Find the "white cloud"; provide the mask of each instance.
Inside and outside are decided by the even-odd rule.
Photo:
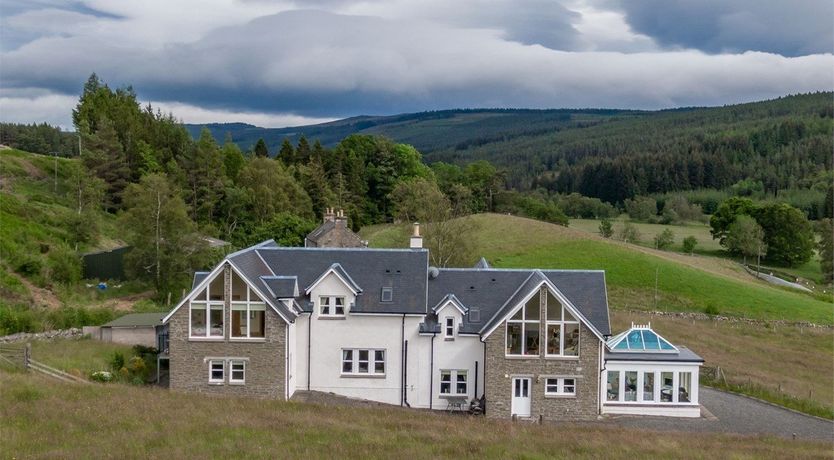
[[[113,87],[132,83],[143,100],[158,101],[186,122],[241,121],[272,127],[315,122],[342,116],[369,113],[381,114],[458,107],[611,107],[652,109],[688,105],[714,105],[774,97],[791,93],[832,89],[832,54],[792,57],[756,52],[709,54],[689,49],[659,49],[653,38],[634,31],[623,12],[605,7],[605,1],[571,0],[544,12],[516,2],[429,2],[319,1],[316,6],[336,12],[291,10],[297,6],[286,2],[218,0],[209,7],[198,0],[130,2],[90,0],[85,7],[108,14],[104,18],[82,12],[62,12],[52,8],[13,15],[4,23],[30,34],[33,24],[48,19],[47,34],[2,54],[1,88],[40,88],[51,95],[25,96],[33,100],[31,109],[21,101],[24,96],[4,94],[15,114],[0,113],[3,120],[40,121],[49,98],[59,94],[77,94],[89,74],[94,71]],[[67,110],[61,125],[66,124],[75,96],[53,98],[54,110]]]
[[[164,113],[173,113],[175,117],[185,123],[196,124],[239,122],[266,128],[280,128],[323,123],[336,120],[332,118],[326,118],[306,117],[293,114],[281,113],[246,112],[226,110],[214,110],[176,102],[151,102],[152,106],[160,109]]]

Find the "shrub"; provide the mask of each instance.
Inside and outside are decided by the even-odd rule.
[[[697,239],[693,236],[690,235],[683,239],[682,244],[684,252],[691,254],[693,253],[694,249],[698,243]]]
[[[655,248],[664,250],[671,246],[674,242],[675,236],[671,229],[666,228],[660,234],[656,235],[654,239]]]
[[[16,271],[21,274],[28,277],[35,277],[40,275],[42,268],[42,264],[40,260],[30,257],[28,257],[19,263],[16,268]]]
[[[106,371],[96,371],[90,374],[90,379],[94,381],[105,383],[113,380],[113,373]]]
[[[628,222],[625,222],[619,231],[619,236],[622,241],[634,244],[638,244],[641,239],[641,235],[638,229],[632,224]]]
[[[716,316],[714,315],[719,315],[720,313],[718,309],[714,304],[710,303],[705,307],[705,308],[704,312],[709,315]]]
[[[633,199],[625,199],[624,204],[625,208],[630,218],[640,221],[648,221],[655,218],[657,214],[657,203],[655,199],[648,197],[638,196]]]
[[[602,219],[599,225],[599,234],[605,238],[612,238],[614,231],[610,220],[606,219]]]
[[[80,257],[72,251],[67,248],[59,246],[50,251],[48,257],[50,272],[50,276],[54,282],[67,284],[74,283],[80,280],[82,276],[82,265]]]
[[[110,367],[115,371],[120,371],[125,368],[125,358],[123,354],[116,350],[110,360]]]

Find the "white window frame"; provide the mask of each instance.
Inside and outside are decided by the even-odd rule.
[[[211,300],[211,284],[215,281],[216,277],[206,283],[205,290],[200,294],[204,294],[204,300],[191,300],[189,303],[189,315],[188,319],[189,339],[210,339],[221,340],[224,338],[225,324],[225,300]],[[192,312],[195,310],[203,310],[205,313],[205,334],[201,335],[194,335],[192,328]],[[218,335],[211,335],[211,310],[222,310],[222,318],[221,333]],[[222,272],[216,276],[223,276]]]
[[[246,380],[246,360],[229,360],[228,364],[229,370],[229,379],[228,377],[229,384],[244,385]],[[243,379],[234,379],[235,368],[233,368],[237,365],[242,365]]]
[[[520,309],[514,313],[521,312],[521,319],[512,319],[512,316],[505,321],[505,356],[510,357],[532,358],[533,357],[541,356],[542,341],[541,326],[541,300],[542,290],[540,289],[532,296],[523,302]],[[507,342],[509,335],[509,327],[511,323],[521,325],[521,354],[516,354],[510,353],[507,349]],[[539,352],[536,354],[527,354],[526,338],[527,332],[525,325],[529,323],[534,323],[538,325],[539,337]],[[526,319],[526,306],[534,297],[538,297],[539,305],[539,317],[534,320],[530,320]]]
[[[446,316],[444,319],[444,338],[448,340],[454,340],[456,333],[456,318],[453,316]],[[451,319],[451,324],[449,323]]]
[[[331,296],[323,295],[319,297],[318,307],[319,309],[319,316],[324,317],[330,317],[341,318],[346,316],[347,309],[346,308],[346,300],[344,296]],[[336,313],[337,304],[337,300],[341,300],[342,313]],[[325,298],[328,302],[324,303]],[[325,306],[327,312],[325,314]]]
[[[251,287],[244,281],[246,289],[246,296],[245,300],[239,301],[230,301],[231,316],[236,312],[245,311],[246,324],[245,335],[234,335],[233,325],[233,321],[230,321],[229,328],[229,334],[230,340],[254,340],[261,341],[266,339],[266,303],[262,301],[253,291]],[[263,311],[264,319],[264,337],[252,337],[251,332],[252,312]]]
[[[468,396],[469,384],[469,371],[466,369],[440,369],[440,377],[439,381],[440,385],[439,393],[440,397],[449,397]],[[450,392],[443,392],[443,375],[448,375],[450,380],[448,380]],[[458,383],[463,383],[465,386],[465,391],[462,393],[458,392]],[[461,375],[465,377],[463,382],[459,382],[457,378]]]
[[[545,396],[564,396],[575,397],[577,390],[577,377],[546,377],[544,386]],[[555,392],[550,390],[555,386]],[[573,382],[568,385],[567,381]],[[571,391],[567,391],[569,387]]]
[[[340,357],[339,362],[341,375],[349,377],[385,377],[387,369],[387,350],[380,348],[344,348],[340,350]],[[363,351],[368,353],[368,372],[359,372],[359,365],[360,361],[364,362],[366,360],[360,360],[359,355]],[[378,363],[382,363],[383,368],[382,372],[376,372],[376,366]],[[349,361],[345,359],[345,351],[351,351],[351,357]],[[383,356],[381,361],[376,359],[377,352],[382,352]],[[345,372],[345,363],[350,362],[350,370]]]
[[[568,311],[566,306],[555,297],[551,292],[550,294],[560,305],[560,318],[551,320],[548,315],[548,306],[549,298],[545,303],[545,332],[544,349],[546,357],[570,358],[575,359],[579,357],[581,340],[581,323]],[[569,355],[565,354],[565,334],[567,325],[576,325],[577,329],[580,333],[577,342],[577,351],[575,355]],[[552,354],[548,352],[549,333],[549,326],[559,326],[559,354]],[[565,320],[567,312],[575,320]],[[544,296],[547,300],[548,295]]]
[[[226,361],[224,360],[214,359],[216,360],[209,360],[208,373],[208,380],[209,384],[215,384],[219,385],[225,383],[226,371]],[[218,379],[213,378],[214,366],[216,364],[220,364],[222,371],[222,378]]]

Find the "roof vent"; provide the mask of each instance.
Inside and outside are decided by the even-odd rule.
[[[428,275],[429,279],[435,279],[439,276],[440,272],[438,268],[433,266],[428,268]]]
[[[475,308],[473,308],[469,310],[469,321],[475,323],[480,322],[480,310]]]

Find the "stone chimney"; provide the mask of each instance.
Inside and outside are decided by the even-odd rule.
[[[423,239],[420,233],[420,224],[416,222],[413,225],[413,233],[410,239],[410,248],[414,249],[418,249],[423,247]]]
[[[343,210],[339,209],[335,214],[335,222],[337,227],[347,228],[347,223],[348,219],[345,215]]]
[[[324,215],[323,220],[324,223],[329,222],[334,222],[336,217],[336,215],[334,211],[334,208],[326,208]]]

